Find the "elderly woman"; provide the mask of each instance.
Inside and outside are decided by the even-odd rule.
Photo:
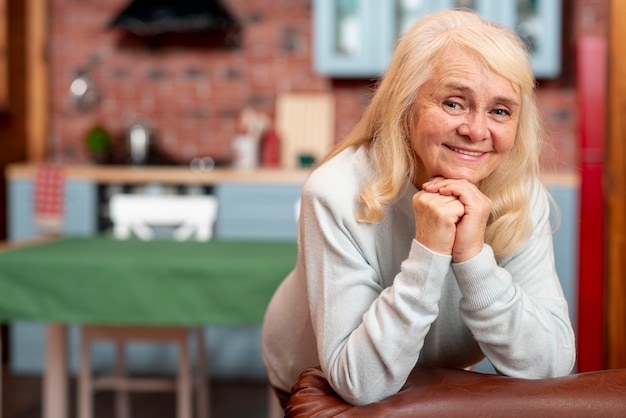
[[[529,378],[548,377],[569,374],[575,362],[575,343],[567,306],[555,269],[550,220],[550,196],[540,182],[538,160],[542,135],[534,99],[534,79],[525,47],[514,32],[488,22],[472,12],[456,10],[433,14],[418,22],[401,38],[389,68],[364,115],[351,133],[316,167],[303,187],[298,239],[299,255],[295,268],[276,291],[266,314],[263,330],[263,354],[269,380],[284,404],[299,373],[306,367],[320,365],[331,386],[347,402],[358,405],[379,401],[399,391],[416,364],[466,368],[487,357],[496,370],[504,375]]]

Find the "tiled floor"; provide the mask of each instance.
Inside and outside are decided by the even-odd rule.
[[[231,381],[212,381],[211,386],[211,418],[265,418],[267,414],[267,386],[264,382],[252,381],[235,382]],[[3,379],[2,410],[2,418],[41,418],[41,381],[40,377],[14,376],[6,372]],[[133,418],[175,418],[175,398],[173,393],[137,393],[131,395],[131,409]],[[114,418],[113,407],[113,395],[108,392],[96,393],[95,404],[95,418]],[[70,388],[70,418],[75,418],[75,403],[74,382],[72,381]]]

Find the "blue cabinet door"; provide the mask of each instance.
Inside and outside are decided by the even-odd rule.
[[[97,203],[97,187],[93,182],[85,180],[71,180],[66,183],[65,190],[65,204],[63,234],[67,236],[90,236],[97,234],[97,216],[98,212]]]
[[[31,180],[17,179],[8,182],[7,196],[8,208],[7,206],[8,238],[12,242],[37,236],[38,232],[34,222],[33,187],[33,183]]]
[[[64,202],[64,214],[62,230],[62,235],[94,235],[97,231],[97,187],[92,181],[71,179],[67,181],[64,190],[65,197]],[[36,237],[42,233],[37,226],[34,205],[34,182],[30,179],[17,179],[9,181],[8,187],[8,237],[12,242]]]
[[[219,202],[218,216],[215,226],[216,230],[215,235],[221,239],[260,240],[295,240],[297,233],[296,206],[300,196],[301,185],[273,185],[251,184],[221,184],[216,187],[215,193]]]
[[[381,8],[376,0],[339,0],[335,1],[321,0],[315,0],[313,10],[313,32],[315,37],[314,48],[314,65],[316,70],[321,73],[342,76],[368,76],[377,74],[380,70],[375,65],[379,51],[378,42],[373,42],[381,32],[378,27],[370,25]]]

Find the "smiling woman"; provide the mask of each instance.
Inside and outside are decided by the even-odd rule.
[[[319,365],[330,386],[347,402],[358,405],[379,401],[399,391],[416,366],[469,367],[486,357],[498,372],[508,376],[528,378],[567,375],[575,361],[574,339],[566,302],[555,269],[550,220],[550,198],[539,178],[538,152],[542,139],[534,98],[534,80],[525,45],[514,32],[488,22],[472,12],[456,10],[429,15],[409,29],[400,40],[391,63],[363,117],[349,135],[313,171],[302,189],[297,263],[272,298],[264,319],[263,352],[269,379],[285,405],[290,389],[304,368]]]

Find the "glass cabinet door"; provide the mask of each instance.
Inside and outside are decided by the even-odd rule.
[[[336,17],[334,21],[332,30],[335,36],[332,38],[334,53],[338,55],[354,56],[358,55],[360,50],[364,47],[363,42],[363,37],[362,32],[364,28],[359,18],[359,3],[355,0],[337,0],[334,5],[334,14]]]
[[[369,68],[378,52],[372,40],[372,34],[376,29],[369,26],[377,14],[377,10],[380,6],[378,0],[315,0],[314,5],[314,24],[315,42],[314,49],[316,69],[323,73],[331,73],[337,75],[371,75],[374,71]]]
[[[527,44],[531,57],[533,69],[537,78],[553,78],[559,76],[561,69],[561,26],[562,4],[561,0],[506,0],[508,12],[501,15],[497,22],[505,26],[513,28]]]
[[[396,37],[401,36],[412,24],[428,14],[438,11],[458,7],[468,7],[467,4],[473,4],[474,0],[442,0],[438,1],[418,0],[394,0],[394,6],[395,10],[394,17],[395,33]],[[463,3],[463,6],[459,6],[458,3]]]
[[[383,59],[388,63],[391,59],[397,39],[414,23],[428,14],[438,11],[457,7],[456,3],[473,3],[473,0],[440,0],[436,1],[428,0],[392,0],[389,4],[389,8],[393,9],[392,13],[389,19],[390,26],[387,30],[392,36],[388,43],[387,47],[383,52]]]
[[[507,27],[514,29],[527,45],[530,53],[532,65],[536,78],[553,78],[559,76],[561,69],[561,26],[562,4],[561,0],[501,0],[497,2],[490,0],[478,0],[476,9],[486,18]]]

